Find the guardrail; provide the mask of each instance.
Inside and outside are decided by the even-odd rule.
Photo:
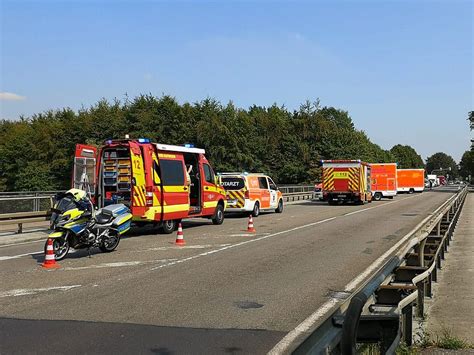
[[[437,272],[440,268],[449,244],[464,201],[469,189],[465,186],[439,207],[399,241],[382,261],[383,265],[375,272],[369,272],[364,282],[352,290],[346,290],[340,298],[334,301],[331,314],[321,322],[313,324],[303,333],[290,332],[270,353],[321,354],[356,354],[358,344],[378,344],[380,354],[393,354],[401,340],[408,345],[412,345],[413,309],[416,308],[416,316],[422,318],[424,311],[424,297],[432,295],[432,283],[437,281]]]

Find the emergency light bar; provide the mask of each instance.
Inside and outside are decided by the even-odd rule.
[[[157,143],[156,145],[157,149],[162,151],[179,152],[189,153],[200,154],[205,154],[205,150],[203,149],[190,147],[182,146],[171,145],[161,144]]]

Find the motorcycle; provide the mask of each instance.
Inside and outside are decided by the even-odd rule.
[[[56,260],[61,260],[65,258],[71,247],[75,249],[80,249],[97,247],[103,252],[111,252],[116,249],[120,241],[120,237],[130,229],[132,215],[128,207],[122,204],[118,204],[110,205],[96,211],[87,195],[84,191],[76,189],[71,189],[57,202],[53,210],[55,214],[53,223],[54,231],[49,234],[48,238],[53,239],[53,247]],[[46,254],[47,240],[45,246],[45,252]]]

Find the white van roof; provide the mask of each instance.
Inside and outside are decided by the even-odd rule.
[[[200,154],[205,154],[205,150],[200,148],[189,147],[183,146],[169,145],[157,143],[156,145],[157,149],[162,151],[179,152],[189,153]]]

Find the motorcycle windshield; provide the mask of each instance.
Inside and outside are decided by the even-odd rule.
[[[78,207],[75,201],[70,197],[65,197],[61,199],[55,207],[55,210],[60,213],[73,209]]]

